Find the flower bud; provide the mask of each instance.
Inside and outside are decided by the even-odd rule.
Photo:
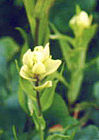
[[[69,21],[70,26],[74,31],[75,32],[82,32],[83,30],[84,29],[90,27],[92,20],[92,16],[88,16],[88,15],[85,11],[81,11],[80,13],[71,18],[70,23]]]
[[[77,16],[77,24],[78,26],[82,26],[86,28],[90,26],[90,24],[91,24],[87,13],[83,11]]]

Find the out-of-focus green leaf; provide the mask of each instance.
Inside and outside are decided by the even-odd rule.
[[[51,105],[54,99],[55,91],[58,81],[60,81],[64,83],[64,84],[68,86],[68,84],[65,79],[64,79],[62,75],[64,70],[64,66],[63,64],[60,72],[55,72],[50,76],[49,76],[44,80],[49,81],[49,80],[54,81],[52,83],[52,87],[48,89],[45,89],[42,93],[40,101],[41,101],[42,110],[44,111],[48,109]],[[53,79],[58,79],[56,81]]]
[[[0,135],[2,135],[4,131],[1,129],[0,130]]]
[[[80,132],[79,130],[75,136],[74,140],[98,140],[99,138],[99,129],[96,127],[91,125],[87,127],[83,129],[81,129]]]
[[[27,113],[29,113],[28,105],[27,104],[28,100],[26,95],[24,91],[23,91],[21,87],[19,87],[18,96],[19,102],[23,110]]]
[[[72,37],[65,35],[60,33],[52,23],[50,23],[51,29],[54,31],[55,35],[50,35],[50,38],[53,39],[58,39],[59,41],[63,41],[62,40],[68,43],[72,44],[72,47],[75,47],[74,40]]]
[[[88,46],[88,44],[95,34],[98,26],[95,24],[93,25],[89,28],[84,30],[83,34],[82,35],[82,45],[86,47],[87,44]]]
[[[92,109],[92,113],[90,113],[89,120],[90,118],[99,129],[99,107],[95,108],[97,109]]]
[[[96,107],[97,106],[96,103],[92,102],[87,102],[83,101],[83,102],[76,104],[75,110],[82,111],[82,110],[86,110],[91,107]]]
[[[53,101],[55,93],[56,86],[58,81],[56,80],[57,81],[53,82],[53,86],[49,89],[45,89],[44,92],[41,97],[40,100],[42,108],[43,111],[47,110],[51,105]]]
[[[34,122],[37,130],[39,130],[39,128],[40,126],[42,130],[44,130],[46,126],[46,123],[43,117],[44,116],[37,116],[39,115],[34,112],[32,117],[33,117]]]
[[[35,29],[36,25],[34,17],[35,1],[36,2],[35,0],[23,0],[24,5],[26,10],[26,12],[29,22],[32,34],[33,38],[35,35]]]
[[[43,42],[43,46],[44,45],[49,42],[49,38],[50,32],[48,26],[48,19],[49,18],[45,17],[44,18],[40,20],[39,33],[38,41],[38,45],[41,45]]]
[[[19,31],[22,36],[24,40],[24,42],[28,43],[27,33],[21,28],[19,27],[14,28]]]
[[[68,92],[68,99],[71,104],[75,102],[77,98],[80,91],[82,81],[83,77],[83,75],[82,71],[78,70],[76,71],[74,71],[71,76],[71,80]]]
[[[22,59],[23,55],[28,49],[29,48],[28,39],[27,33],[21,28],[20,27],[16,27],[16,31],[17,29],[21,34],[24,40],[24,44],[22,46],[20,59]]]
[[[50,21],[55,24],[59,31],[60,30],[62,32],[67,33],[65,32],[70,32],[70,29],[68,25],[70,18],[74,15],[75,11],[75,8],[77,4],[84,10],[89,12],[92,13],[94,11],[97,4],[97,0],[68,0],[70,1],[66,0],[68,1],[64,0],[56,0],[54,5],[51,9],[50,14]]]
[[[81,11],[81,9],[79,5],[76,5],[76,14],[78,15]]]
[[[19,100],[20,104],[24,110],[28,113],[29,113],[29,115],[32,113],[34,112],[31,112],[31,111],[32,108],[33,110],[33,105],[34,107],[35,109],[36,94],[37,93],[33,90],[33,86],[29,81],[22,79],[24,78],[20,78],[20,82],[18,83],[20,83],[19,92],[18,91],[19,96]],[[32,106],[31,110],[30,108],[30,103],[29,105],[30,101],[29,103],[28,100],[29,102],[28,97],[31,101],[31,106]],[[30,111],[30,113],[28,112]],[[32,103],[33,101],[33,104]]]
[[[38,45],[44,44],[42,45],[45,45],[48,41],[49,43],[49,37],[50,33],[48,25],[48,22],[49,10],[51,6],[54,2],[56,0],[48,0],[42,1],[44,0],[38,0],[35,7],[35,12],[36,22],[36,26],[37,24],[39,29],[38,33],[38,37],[37,38],[38,38],[37,43],[38,41]],[[34,39],[36,40],[36,38]]]
[[[33,88],[33,87],[32,83],[28,81],[23,79],[24,78],[20,78],[20,85],[22,89],[26,94],[28,96],[33,100],[35,101],[36,93],[36,92]]]
[[[99,106],[99,82],[96,82],[94,85],[93,93],[97,103]]]
[[[34,111],[32,118],[33,116],[33,120],[35,124],[36,129],[39,130],[39,121],[35,112]]]
[[[23,6],[23,4],[22,0],[15,0],[14,3],[16,6]]]
[[[10,37],[3,37],[5,38],[1,38],[0,41],[0,54],[4,55],[6,57],[7,61],[11,60],[11,59],[14,55],[14,54],[18,52],[19,48],[19,45]]]
[[[6,59],[0,52],[0,78],[1,76],[0,81],[3,77],[6,78],[7,78],[7,64]],[[2,84],[2,80],[0,83]]]
[[[17,71],[16,66],[14,62],[13,61],[10,65],[9,72],[11,80],[10,78],[9,83],[10,81],[10,89],[12,94],[15,93],[13,94],[17,94],[19,85],[19,75]],[[9,77],[7,78],[9,79]]]
[[[64,127],[66,127],[68,125],[77,123],[77,121],[71,117],[70,117],[68,109],[65,102],[64,101],[60,95],[56,94],[55,95],[53,102],[51,106],[45,113],[45,117],[49,123],[60,124]],[[46,101],[47,103],[47,100]]]
[[[54,74],[55,78],[56,78],[60,81],[67,87],[69,87],[69,84],[68,83],[65,79],[59,72],[55,72]]]
[[[49,136],[48,136],[46,140],[70,140],[70,136],[66,136],[62,134],[54,134]]]
[[[13,131],[14,139],[17,140],[18,140],[16,130],[15,126],[13,125],[12,129]]]
[[[27,101],[29,112],[30,110],[30,114],[32,117],[34,109],[33,106],[34,108],[33,103],[33,102],[28,96],[28,101]]]
[[[44,130],[46,126],[46,123],[43,117],[44,116],[38,116],[39,124],[41,125],[41,129]]]

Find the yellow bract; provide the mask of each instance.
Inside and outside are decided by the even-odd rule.
[[[86,28],[90,26],[92,21],[92,16],[88,16],[88,15],[85,11],[81,11],[78,15],[75,15],[75,16],[71,18],[70,23],[70,25],[76,25],[83,28]]]
[[[51,59],[49,47],[49,43],[47,43],[44,49],[43,46],[36,46],[34,49],[34,51],[31,51],[30,49],[24,54],[22,62],[23,62],[23,66],[21,68],[20,72],[20,76],[24,78],[25,79],[32,81],[42,80],[44,77],[51,74],[57,70],[61,63],[61,60],[55,60]],[[48,87],[52,85],[50,81],[50,85],[49,82],[45,84],[44,87],[47,86],[48,86]]]

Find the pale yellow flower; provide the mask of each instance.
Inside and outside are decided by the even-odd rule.
[[[75,15],[75,16],[71,18],[70,23],[71,27],[73,25],[79,26],[77,27],[88,28],[91,24],[92,20],[92,16],[88,16],[88,15],[85,11],[81,11],[78,15]]]
[[[61,64],[61,60],[57,59],[58,60],[54,60],[52,59],[50,54],[49,43],[47,43],[44,49],[43,46],[36,46],[34,49],[34,51],[31,51],[30,49],[24,54],[22,62],[23,62],[23,66],[21,68],[20,72],[20,76],[24,78],[25,79],[32,81],[36,81],[39,80],[39,81],[41,80],[48,75],[49,75],[56,71],[60,65]],[[44,88],[47,84],[48,87],[52,85],[50,81],[49,81],[44,85],[43,86]]]

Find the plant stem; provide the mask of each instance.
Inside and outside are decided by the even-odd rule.
[[[41,116],[42,115],[42,111],[40,101],[39,91],[36,91],[36,97],[38,106],[39,112],[39,114],[37,115]],[[39,82],[38,77],[35,85],[38,86],[39,84]]]
[[[37,95],[36,99],[37,97],[37,102],[39,110],[39,116],[43,115],[42,114],[41,106],[40,101],[39,92],[37,90]]]
[[[35,46],[38,45],[39,33],[39,29],[40,21],[37,17],[36,19],[36,23],[35,36]]]
[[[38,108],[39,112],[38,115],[39,117],[42,116],[42,111],[40,101],[39,91],[35,92],[37,93],[36,99],[37,99]],[[40,140],[44,140],[44,133],[41,126],[41,123],[39,121],[39,128]],[[39,81],[38,78],[35,85],[38,86],[39,85]]]
[[[40,140],[44,140],[44,135],[43,131],[41,127],[41,124],[39,124],[39,130],[40,136]]]

